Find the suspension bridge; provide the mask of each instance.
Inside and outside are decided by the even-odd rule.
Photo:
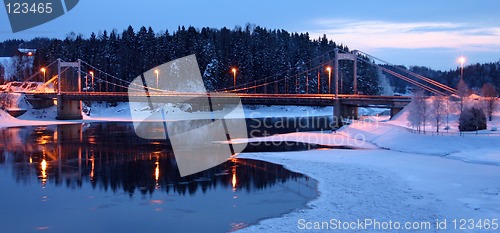
[[[234,86],[216,90],[212,92],[204,93],[174,92],[162,89],[158,81],[158,72],[156,86],[146,86],[134,83],[110,74],[84,61],[66,62],[59,59],[46,66],[58,72],[52,76],[45,77],[47,68],[33,75],[28,80],[41,76],[43,71],[44,83],[41,88],[31,93],[27,93],[29,100],[39,106],[47,105],[57,98],[57,119],[82,119],[82,109],[81,101],[101,101],[128,102],[131,96],[136,101],[155,101],[175,103],[183,99],[192,99],[197,97],[204,96],[222,103],[226,100],[233,103],[236,98],[240,99],[243,104],[268,105],[334,106],[334,116],[339,122],[343,119],[357,119],[357,107],[375,107],[391,109],[391,116],[395,115],[410,102],[410,98],[405,96],[385,96],[365,95],[357,91],[358,81],[357,67],[359,62],[373,66],[384,72],[411,84],[415,87],[426,91],[434,95],[452,95],[458,93],[455,89],[400,67],[394,65],[358,50],[349,52],[335,49],[333,59],[324,61],[309,69],[290,75],[288,70],[271,76],[249,82],[241,82],[236,86],[236,73],[234,73]],[[339,73],[342,68],[338,62],[344,60],[352,63],[352,89],[346,94],[343,87],[345,83]],[[328,72],[327,83],[322,76],[320,72]]]

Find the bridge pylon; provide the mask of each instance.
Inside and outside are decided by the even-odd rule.
[[[64,62],[60,59],[58,59],[58,81],[57,110],[57,114],[56,119],[61,120],[78,120],[83,118],[82,113],[82,100],[70,100],[63,98],[62,92],[81,92],[81,60],[79,59],[75,62]],[[73,68],[77,69],[77,75],[69,69],[62,70],[62,68]]]
[[[351,53],[339,53],[339,49],[335,47],[334,52],[334,74],[335,90],[334,111],[333,116],[337,127],[342,127],[344,119],[358,119],[358,107],[356,106],[341,104],[340,100],[338,96],[339,92],[339,60],[349,60],[354,62],[353,69],[353,94],[357,95],[357,51],[355,50]]]

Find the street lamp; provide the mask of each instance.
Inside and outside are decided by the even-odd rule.
[[[328,93],[331,94],[331,74],[332,68],[329,66],[327,66],[326,69],[328,73]]]
[[[157,69],[155,69],[154,72],[156,75],[156,87],[158,90],[159,86],[159,70]]]
[[[46,68],[42,67],[40,71],[43,73],[43,78],[45,84],[46,80],[45,82],[46,78]]]
[[[94,73],[95,72],[91,71],[88,73],[90,74],[92,79],[91,80],[91,85],[93,91],[94,88]]]
[[[458,62],[460,63],[461,67],[461,79],[463,79],[463,70],[465,62],[466,62],[466,58],[463,56],[462,56],[458,58]]]
[[[231,70],[233,73],[234,87],[235,90],[236,88],[236,77],[237,69],[236,68],[232,68]]]

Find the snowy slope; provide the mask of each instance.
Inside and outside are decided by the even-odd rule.
[[[305,222],[314,226],[315,222],[327,222],[322,226],[324,231],[340,230],[331,228],[331,219],[346,222],[354,222],[365,219],[406,223],[429,223],[432,229],[405,229],[393,232],[435,232],[437,221],[447,220],[449,232],[461,232],[450,223],[453,219],[474,219],[475,221],[487,219],[500,219],[500,137],[489,136],[433,136],[411,133],[402,127],[384,123],[371,123],[359,122],[343,128],[336,133],[319,137],[314,133],[288,134],[253,140],[269,141],[280,137],[288,140],[311,142],[308,138],[320,138],[319,143],[335,141],[339,135],[352,138],[360,148],[376,145],[384,149],[352,150],[322,150],[299,152],[239,154],[239,157],[265,160],[284,165],[288,168],[308,175],[318,180],[320,197],[308,204],[308,208],[294,211],[278,218],[263,220],[257,225],[242,230],[239,232],[296,232],[306,227]],[[368,228],[359,232],[390,232],[376,228]],[[356,229],[344,229],[345,232],[358,232]],[[349,144],[349,139],[336,145]],[[360,143],[364,138],[365,144]]]
[[[450,113],[448,117],[444,116],[442,120],[442,124],[440,128],[440,133],[447,132],[455,134],[459,132],[458,127],[459,112],[458,108],[457,103],[453,103],[451,107]],[[487,121],[487,130],[485,130],[481,133],[495,133],[490,131],[494,128],[497,128],[497,130],[500,130],[500,100],[497,100],[496,107],[494,112],[492,121]],[[409,113],[409,106],[407,106],[390,121],[388,123],[405,127],[409,127],[409,123],[408,119]],[[426,130],[430,132],[436,131],[436,127],[432,123],[432,114],[429,112],[426,126]],[[429,99],[428,103],[429,107],[433,106]],[[450,126],[449,130],[444,129],[446,125]],[[473,106],[474,101],[472,104],[468,103],[467,105]]]

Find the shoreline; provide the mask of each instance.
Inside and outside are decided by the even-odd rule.
[[[396,131],[392,134],[384,132],[380,134],[372,128],[355,124],[339,130],[342,135],[363,134],[367,144],[378,145],[379,149],[351,150],[317,150],[297,152],[263,153],[240,153],[239,158],[257,159],[282,165],[290,170],[301,173],[318,181],[318,189],[319,197],[309,202],[305,208],[291,212],[277,218],[261,220],[258,224],[243,229],[238,232],[295,232],[299,230],[320,230],[313,227],[318,223],[321,230],[339,230],[336,225],[330,225],[332,219],[344,222],[354,222],[365,219],[406,223],[430,223],[431,229],[399,229],[406,231],[435,231],[442,219],[472,219],[476,221],[488,219],[500,219],[500,152],[496,146],[500,140],[495,137],[477,136],[471,141],[466,141],[461,137],[442,137],[412,134],[405,131]],[[392,142],[396,139],[409,142],[399,147]],[[367,232],[387,232],[386,229],[366,229]],[[445,146],[442,140],[452,140],[447,143],[456,147]],[[360,229],[342,229],[348,232]],[[460,230],[447,228],[452,231]]]

